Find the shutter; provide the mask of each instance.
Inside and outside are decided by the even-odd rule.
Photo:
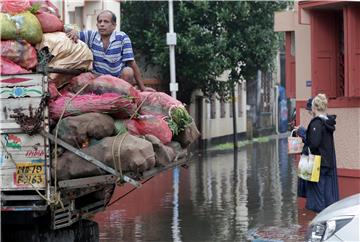
[[[311,17],[311,44],[312,50],[311,49],[312,59],[312,78],[313,82],[312,91],[312,95],[314,96],[319,93],[324,93],[329,97],[336,97],[338,66],[337,56],[339,47],[338,35],[339,29],[339,24],[336,12],[324,11],[313,11]]]
[[[346,7],[345,12],[345,34],[346,38],[345,45],[345,52],[347,56],[345,64],[346,73],[345,88],[345,95],[351,97],[360,97],[360,6],[356,5],[351,5]]]
[[[292,41],[291,37],[292,33],[290,32],[286,32],[285,39],[285,71],[286,79],[285,83],[286,89],[286,96],[290,98],[295,98],[295,58],[292,54],[291,52],[292,46]]]

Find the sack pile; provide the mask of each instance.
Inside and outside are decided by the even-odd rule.
[[[91,52],[83,42],[75,43],[65,36],[63,23],[60,19],[58,10],[50,1],[42,0],[2,0],[0,3],[0,24],[1,46],[0,50],[1,56],[1,62],[0,71],[1,75],[24,74],[33,72],[39,61],[43,63],[45,57],[41,56],[37,51],[46,49],[52,57],[48,64],[49,67],[69,69],[80,69],[91,70],[93,58]],[[50,78],[55,80],[59,79],[60,86],[64,78],[63,75],[51,74]]]
[[[49,91],[50,95],[49,108],[51,132],[59,138],[121,172],[130,172],[137,175],[156,166],[162,166],[182,157],[186,154],[186,148],[197,139],[200,135],[191,117],[182,103],[164,93],[158,92],[141,92],[125,81],[109,75],[96,75],[87,71],[91,70],[93,58],[92,53],[85,43],[80,41],[76,43],[69,39],[63,31],[64,26],[59,17],[58,10],[49,1],[41,0],[2,0],[0,18],[1,42],[1,62],[0,71],[2,75],[11,74],[21,74],[34,72],[37,65],[46,63],[47,67],[69,70],[81,69],[85,72],[79,75],[49,74]],[[69,151],[60,147],[53,151],[52,171],[57,171],[58,180],[78,178],[103,174],[104,171]],[[49,56],[44,56],[45,50]]]
[[[54,125],[53,134],[57,133],[59,138],[80,149],[111,167],[123,172],[131,172],[136,175],[141,175],[141,173],[154,167],[168,164],[185,155],[187,147],[197,139],[200,134],[191,117],[182,103],[166,94],[159,92],[141,92],[124,80],[108,75],[97,76],[91,73],[83,73],[71,79],[63,88],[52,87],[52,95],[49,107],[50,117]],[[56,167],[59,180],[105,174],[102,170],[93,165],[69,151],[57,152],[58,158]]]

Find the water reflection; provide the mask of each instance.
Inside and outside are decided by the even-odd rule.
[[[178,167],[173,170],[173,214],[172,227],[171,225],[172,231],[172,237],[174,242],[181,242],[180,232],[179,219],[179,181],[180,167],[179,169]]]
[[[297,180],[293,160],[287,156],[287,139],[282,139],[259,144],[255,144],[239,149],[238,153],[210,154],[200,157],[191,164],[188,169],[177,169],[163,174],[153,179],[140,190],[135,191],[94,218],[99,222],[101,241],[243,241],[259,238],[287,239],[296,241],[297,223],[297,207],[296,188]],[[296,236],[291,238],[285,236]]]

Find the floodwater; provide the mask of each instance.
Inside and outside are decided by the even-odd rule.
[[[117,188],[109,207],[103,212],[96,215],[94,219],[99,225],[99,237],[101,242],[140,241],[270,241],[303,241],[307,223],[314,217],[312,213],[299,208],[296,194],[297,188],[297,178],[294,158],[287,155],[287,139],[275,139],[264,143],[256,143],[240,148],[237,154],[230,152],[209,153],[193,158],[187,169],[180,168],[160,174],[148,181],[139,189],[134,190],[130,187]]]

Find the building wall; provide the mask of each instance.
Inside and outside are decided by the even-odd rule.
[[[311,52],[310,11],[306,11],[301,8],[298,13],[298,5],[296,2],[294,10],[283,12],[275,13],[275,23],[274,27],[275,31],[295,31],[296,74],[296,98],[297,120],[297,125],[307,126],[311,118],[307,111],[304,109],[306,101],[304,101],[312,95],[312,87],[306,87],[306,82],[311,80],[311,65],[312,59]],[[340,176],[360,177],[360,98],[340,97],[329,100],[329,106],[328,113],[337,115],[336,131],[334,136],[336,149],[337,163]]]
[[[296,82],[296,100],[307,100],[311,95],[311,87],[307,87],[307,81],[311,81],[311,41],[310,25],[307,23],[303,24],[299,24],[298,18],[299,16],[297,4],[295,4],[295,9],[282,12],[275,12],[275,19],[274,30],[278,32],[295,32],[295,64],[296,72],[295,76]]]
[[[356,169],[360,169],[360,149],[354,147],[360,147],[360,108],[329,108],[327,113],[337,115],[336,124],[336,130],[334,134],[336,152],[337,160],[337,168]],[[305,109],[300,109],[300,124],[306,127],[310,121],[311,117]]]
[[[117,26],[116,30],[119,31],[120,29],[120,2],[115,0],[94,0],[90,1],[80,0],[52,0],[52,3],[58,7],[59,11],[64,22],[64,24],[76,24],[81,29],[96,29],[96,18],[99,13],[104,10],[111,10],[116,15],[117,19]]]
[[[295,39],[296,46],[295,50],[296,56],[295,55],[296,67],[296,100],[307,100],[311,95],[311,87],[307,87],[306,81],[311,81],[311,53],[310,38],[311,38],[309,25],[302,25],[296,24]]]
[[[211,107],[210,103],[203,99],[201,105],[202,105],[201,124],[201,130],[200,130],[203,140],[207,140],[213,138],[231,135],[233,134],[233,119],[230,115],[230,109],[232,104],[229,102],[225,104],[225,117],[223,118],[220,117],[220,100],[215,100],[216,117],[213,120],[211,117]],[[246,132],[246,83],[243,83],[242,87],[241,94],[236,97],[236,101],[237,131],[238,133],[242,133]],[[191,104],[189,109],[192,117],[196,118],[196,96],[202,96],[202,93],[199,91],[193,92]],[[238,106],[239,104],[238,99],[241,98],[241,102],[243,112],[241,117],[239,117]]]

